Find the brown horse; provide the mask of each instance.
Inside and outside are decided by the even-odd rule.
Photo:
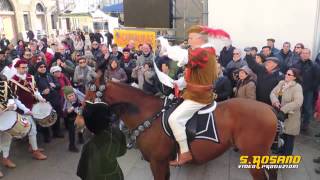
[[[190,147],[193,157],[193,162],[198,164],[205,163],[221,155],[232,146],[236,146],[242,155],[250,156],[257,155],[269,155],[270,149],[275,137],[277,124],[276,117],[272,110],[269,106],[259,102],[251,100],[235,98],[219,103],[214,113],[217,131],[220,139],[220,143],[214,143],[210,141],[197,139],[191,142]],[[118,113],[128,128],[133,129],[146,120],[149,119],[162,109],[163,102],[160,98],[146,94],[141,90],[122,84],[108,81],[104,92],[103,101],[111,105],[121,103],[131,104],[139,108],[139,112],[133,114],[129,112],[127,107],[123,106],[118,109]],[[166,135],[162,127],[160,117],[153,122],[151,126],[138,136],[137,140],[137,144],[145,159],[150,162],[152,172],[155,180],[166,180],[170,178],[169,165],[175,146],[175,141]],[[265,180],[267,177],[263,169],[249,169],[254,180]],[[96,93],[88,91],[86,95],[86,100],[93,100]],[[100,83],[96,82],[97,87]],[[82,118],[78,116],[78,120]]]

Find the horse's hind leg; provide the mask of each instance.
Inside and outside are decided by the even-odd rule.
[[[154,180],[169,180],[170,178],[170,172],[169,165],[168,161],[161,161],[151,160],[150,163],[151,168],[153,176],[154,176]]]
[[[249,156],[249,162],[251,162],[251,164],[253,160],[252,157],[255,156],[267,156],[268,154],[268,148],[258,147],[258,146],[246,144],[246,146],[242,147],[243,146],[239,146],[239,150],[241,151],[241,155]],[[268,179],[266,174],[265,170],[261,168],[261,169],[252,168],[251,170],[250,168],[250,173],[252,176],[253,180],[266,180]],[[269,146],[265,146],[263,147],[267,147]]]
[[[271,170],[266,170],[269,176],[269,180],[277,180],[278,174],[278,169],[269,169]]]
[[[267,180],[267,176],[266,175],[264,169],[258,169],[252,168],[254,169],[250,169],[250,173],[253,178],[253,180]]]

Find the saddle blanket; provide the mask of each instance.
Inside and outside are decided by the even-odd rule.
[[[195,113],[191,119],[189,119],[186,125],[186,131],[188,142],[190,142],[194,140],[195,139],[203,139],[211,141],[215,143],[219,143],[219,139],[218,134],[216,127],[214,115],[213,111],[216,107],[218,103],[214,102],[213,103],[201,109]],[[174,100],[166,99],[164,105],[167,109],[162,115],[162,126],[166,134],[171,137],[174,138],[172,131],[168,122],[168,119],[171,114],[171,113],[183,102],[175,99]]]

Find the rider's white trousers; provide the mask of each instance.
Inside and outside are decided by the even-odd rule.
[[[187,142],[187,138],[185,130],[185,126],[187,122],[197,111],[206,106],[206,104],[202,104],[188,99],[182,102],[174,111],[170,116],[168,121],[170,126],[177,141],[180,147],[180,151],[181,153],[188,152],[189,150]]]

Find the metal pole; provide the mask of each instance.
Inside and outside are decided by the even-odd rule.
[[[312,51],[313,52],[312,55],[312,59],[315,59],[318,53],[319,53],[320,47],[320,35],[319,31],[320,27],[320,0],[318,0],[317,3],[316,20],[315,25],[314,36],[313,40],[314,39]]]
[[[56,7],[57,9],[56,18],[58,21],[59,26],[55,28],[57,28],[58,29],[56,30],[61,29],[62,25],[61,21],[61,17],[60,19],[59,16],[61,12],[59,0],[56,0]]]
[[[184,5],[183,16],[183,20],[184,34],[184,40],[186,37],[186,0],[184,0]]]
[[[176,29],[176,0],[173,0],[172,3],[172,17],[173,15],[172,19],[173,23],[172,24],[172,28],[175,29]]]
[[[202,15],[203,19],[203,25],[208,25],[208,0],[204,0],[202,2],[203,6],[202,13],[203,11]]]

